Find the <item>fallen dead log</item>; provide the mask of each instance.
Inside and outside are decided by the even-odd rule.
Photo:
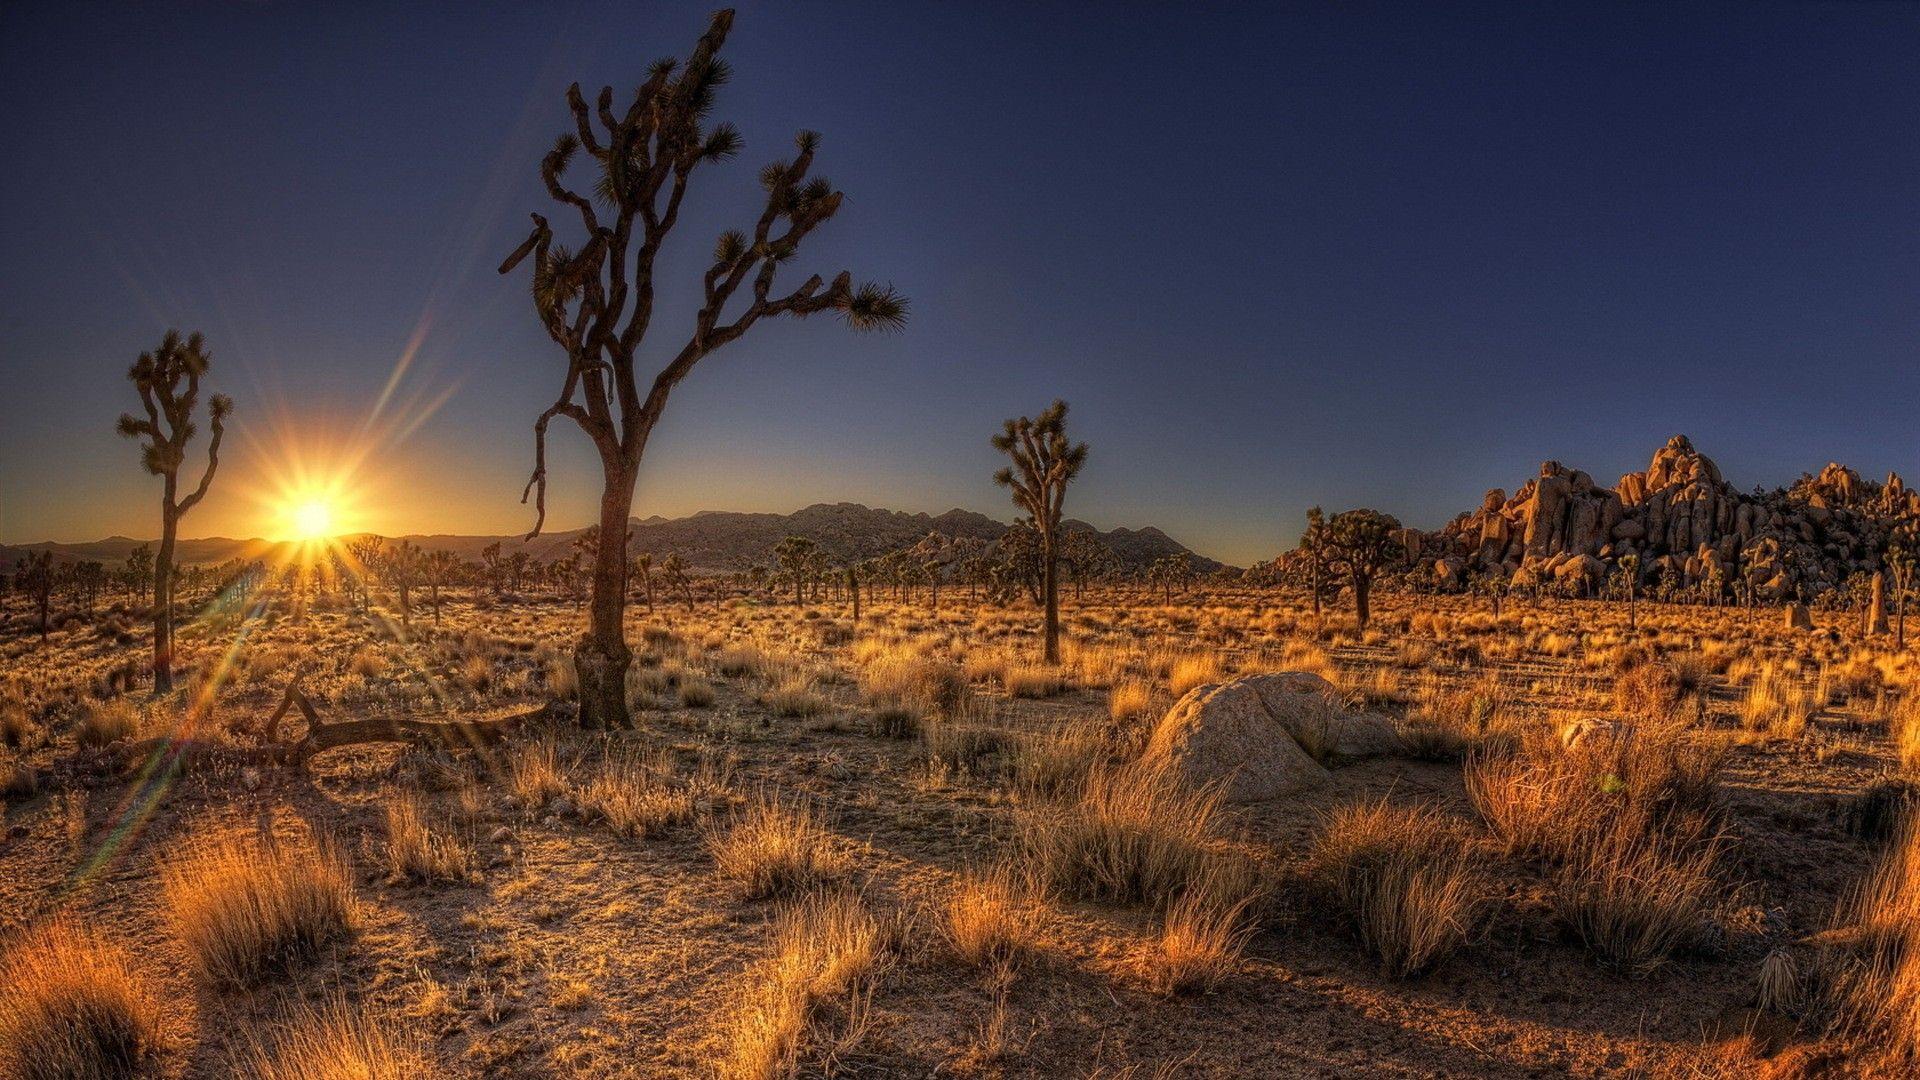
[[[562,719],[565,706],[556,702],[507,716],[476,719],[430,720],[390,717],[327,722],[296,680],[289,684],[278,707],[263,726],[261,746],[237,746],[213,740],[159,737],[82,752],[68,760],[73,772],[88,773],[170,770],[200,771],[210,769],[302,765],[318,753],[350,746],[389,743],[427,746],[447,750],[493,746],[530,724]],[[299,738],[291,740],[283,730],[288,713],[296,708],[307,723]]]

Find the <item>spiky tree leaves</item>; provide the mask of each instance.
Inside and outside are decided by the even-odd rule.
[[[538,171],[546,193],[583,227],[578,245],[559,245],[549,220],[535,213],[533,230],[499,267],[504,275],[530,259],[532,300],[541,325],[567,358],[560,394],[535,420],[535,467],[522,496],[536,503],[535,536],[545,520],[546,432],[553,417],[569,418],[591,438],[600,456],[604,480],[599,522],[605,536],[624,535],[643,452],[675,386],[705,357],[743,335],[763,319],[837,313],[855,330],[892,330],[904,325],[908,303],[888,285],[858,284],[844,271],[829,281],[816,274],[785,291],[775,289],[779,266],[795,258],[804,240],[842,207],[843,194],[811,172],[820,137],[805,130],[794,139],[794,155],[761,170],[765,203],[751,227],[723,232],[702,277],[699,304],[686,337],[644,387],[636,373],[636,356],[653,327],[655,261],[678,218],[689,181],[700,168],[736,157],[743,141],[732,125],[710,123],[717,92],[730,75],[719,54],[733,23],[732,11],[718,12],[685,60],[658,60],[622,111],[609,86],[590,105],[576,83],[566,94],[573,125],[541,160]],[[632,660],[622,627],[629,563],[621,545],[605,544],[593,559],[591,620],[575,652],[583,726],[630,727],[623,677]],[[592,169],[586,195],[569,185],[568,174],[577,164]]]
[[[994,482],[1010,489],[1014,504],[1027,515],[1040,540],[1043,600],[1045,611],[1044,662],[1058,663],[1058,537],[1065,490],[1084,464],[1088,451],[1086,443],[1072,443],[1064,433],[1068,405],[1058,399],[1037,417],[1022,417],[1005,421],[1003,432],[992,437],[992,446],[1011,457],[1012,464],[995,472]]]
[[[179,519],[200,503],[207,493],[218,466],[218,454],[233,401],[224,394],[213,394],[207,401],[206,412],[210,430],[206,466],[195,488],[183,498],[179,496],[179,472],[185,462],[187,446],[198,430],[193,416],[200,403],[201,383],[212,361],[199,332],[182,338],[177,330],[168,330],[156,351],[142,353],[128,372],[141,400],[142,414],[122,414],[116,426],[120,435],[141,441],[143,468],[163,479],[162,534],[153,569],[154,646],[152,668],[156,694],[172,690],[173,626],[173,560]]]
[[[1398,537],[1401,525],[1394,517],[1369,509],[1362,508],[1344,512],[1325,520],[1316,539],[1329,570],[1347,575],[1352,590],[1357,626],[1364,629],[1370,617],[1370,589],[1373,579],[1402,548]]]

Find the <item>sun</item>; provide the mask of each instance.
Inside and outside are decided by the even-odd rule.
[[[334,515],[330,504],[323,499],[314,498],[300,501],[292,505],[288,514],[295,539],[312,541],[329,538],[333,532]]]

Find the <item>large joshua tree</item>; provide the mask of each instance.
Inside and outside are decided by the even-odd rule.
[[[141,354],[128,373],[139,395],[145,416],[122,414],[117,429],[123,436],[143,440],[143,465],[149,473],[163,477],[162,532],[152,574],[154,638],[152,665],[155,694],[172,690],[173,630],[173,563],[179,521],[205,497],[216,472],[225,419],[231,414],[232,400],[223,394],[213,394],[206,405],[210,431],[206,467],[192,493],[179,497],[179,472],[185,461],[187,445],[197,431],[193,416],[200,399],[201,381],[210,367],[210,358],[199,332],[182,339],[177,331],[169,330],[156,351]]]
[[[1399,539],[1400,523],[1394,517],[1369,509],[1361,508],[1343,512],[1326,521],[1318,542],[1324,545],[1328,569],[1347,575],[1352,591],[1357,626],[1364,630],[1370,618],[1370,592],[1373,579],[1402,550]]]
[[[625,536],[643,450],[674,389],[702,359],[743,335],[763,319],[835,311],[857,330],[896,329],[904,324],[907,302],[889,287],[810,276],[790,290],[774,291],[776,273],[810,234],[837,213],[844,197],[826,178],[809,176],[820,137],[802,130],[793,158],[768,165],[759,174],[766,202],[750,228],[722,233],[702,278],[699,305],[683,344],[656,352],[669,358],[644,388],[636,376],[636,357],[653,326],[656,258],[676,222],[690,179],[701,166],[733,158],[742,144],[732,124],[708,125],[717,91],[729,74],[718,54],[733,23],[732,11],[720,11],[684,62],[656,61],[624,110],[616,112],[613,88],[602,88],[591,108],[576,82],[566,93],[574,130],[561,136],[539,165],[545,191],[585,228],[577,249],[558,245],[547,219],[535,213],[531,235],[500,265],[504,275],[532,256],[532,298],[542,326],[567,357],[560,394],[535,422],[535,467],[522,499],[535,492],[538,517],[529,538],[539,533],[545,519],[545,433],[553,416],[570,418],[589,436],[599,454],[604,479],[599,521],[603,536]],[[630,727],[623,680],[632,658],[622,628],[628,565],[623,544],[600,544],[593,564],[589,626],[574,650],[583,727]],[[567,185],[568,165],[584,152],[594,173],[589,195]]]
[[[1010,456],[1014,465],[1000,469],[994,476],[995,483],[1010,488],[1015,505],[1026,513],[1039,539],[1044,616],[1044,663],[1058,663],[1058,594],[1059,530],[1065,490],[1083,465],[1088,451],[1085,443],[1072,444],[1067,438],[1064,426],[1069,406],[1058,399],[1036,418],[1022,417],[1005,421],[1003,432],[992,437],[992,446]]]

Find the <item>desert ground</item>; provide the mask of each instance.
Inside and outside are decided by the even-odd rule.
[[[939,605],[868,603],[856,625],[845,606],[738,593],[630,611],[636,731],[584,732],[552,706],[496,744],[460,749],[370,743],[278,763],[256,755],[288,685],[299,685],[321,719],[516,717],[568,696],[579,610],[561,597],[454,590],[437,620],[418,603],[407,624],[377,591],[367,612],[340,598],[294,616],[271,603],[196,618],[182,632],[183,687],[162,699],[128,686],[143,635],[126,611],[66,620],[42,643],[16,597],[0,662],[6,796],[0,914],[10,953],[0,1041],[32,1021],[33,997],[81,984],[124,1003],[134,1064],[155,1076],[1626,1076],[1893,1075],[1913,1033],[1913,957],[1892,943],[1918,903],[1909,840],[1890,837],[1920,745],[1919,664],[1835,611],[1791,631],[1778,610],[1639,604],[1631,631],[1625,604],[1545,600],[1380,595],[1369,627],[1283,592],[1223,589],[1174,597],[1105,589],[1066,603],[1063,664],[1039,665],[1036,613],[945,594]],[[1332,684],[1330,710],[1388,717],[1398,746],[1359,758],[1308,731],[1293,734],[1331,779],[1289,797],[1234,803],[1155,767],[1153,729],[1190,689],[1266,671],[1314,672]]]

